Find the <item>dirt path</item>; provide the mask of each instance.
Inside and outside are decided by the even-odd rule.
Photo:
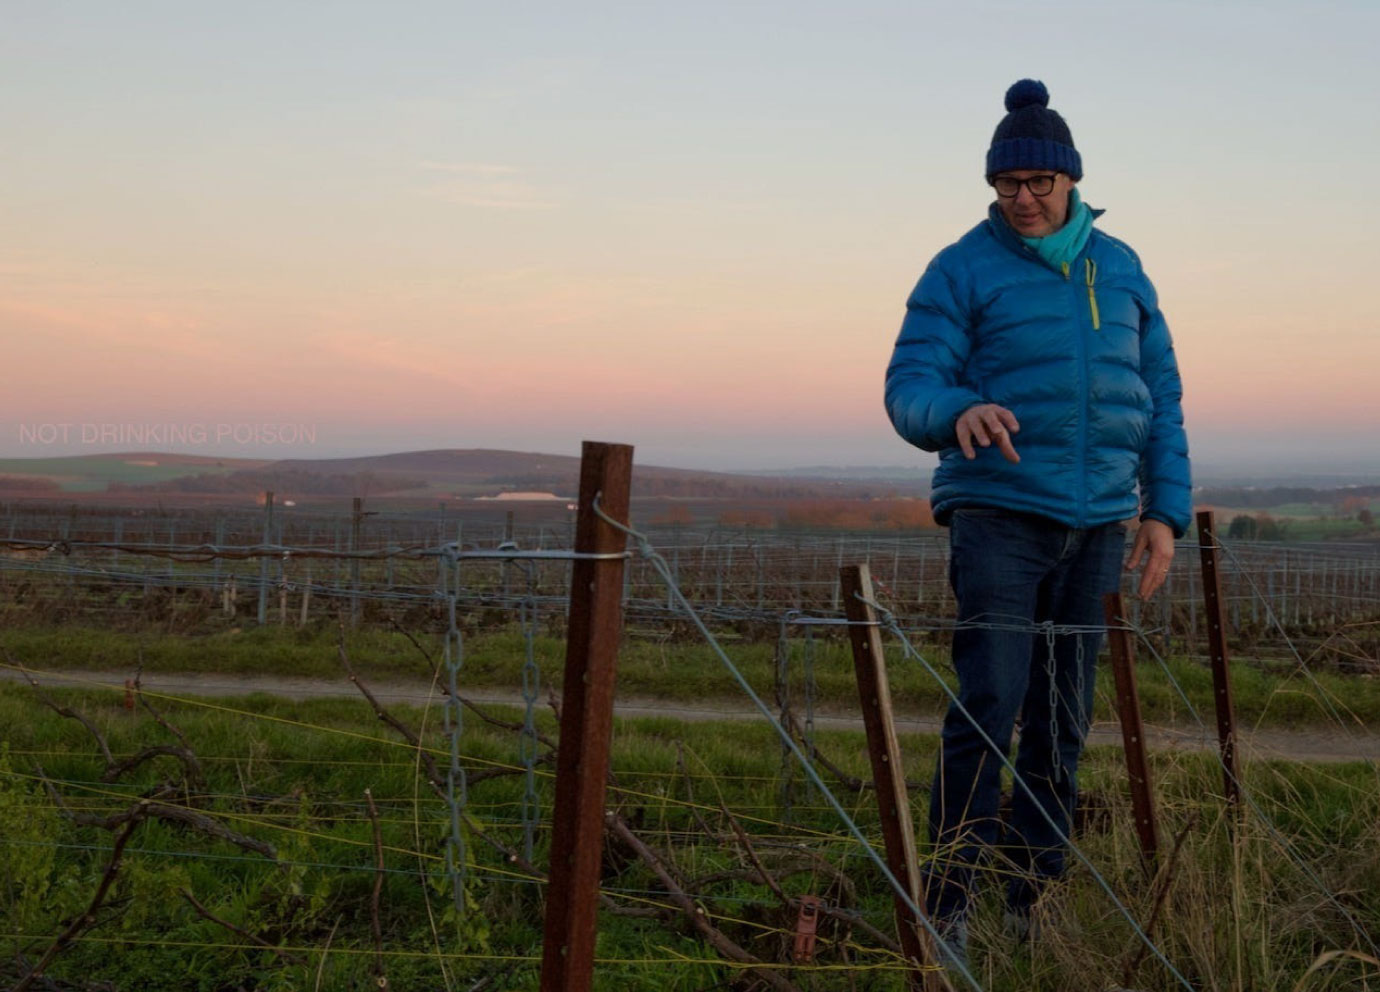
[[[280,676],[247,676],[228,673],[146,673],[142,684],[148,691],[173,695],[231,697],[265,693],[290,699],[329,698],[357,698],[365,705],[358,691],[346,679],[333,680]],[[1242,753],[1252,758],[1320,762],[1365,760],[1380,761],[1380,736],[1323,729],[1293,730],[1268,728],[1242,731]],[[616,715],[623,717],[659,717],[694,722],[718,720],[742,721],[761,720],[761,714],[745,699],[700,700],[693,704],[647,697],[620,697],[615,704]],[[1146,737],[1152,748],[1192,751],[1216,747],[1215,726],[1204,728],[1146,727]],[[441,696],[422,681],[370,682],[371,691],[384,704],[402,703],[417,706],[439,703]],[[124,673],[69,670],[35,676],[42,685],[123,688]],[[519,693],[487,688],[475,688],[463,694],[476,703],[521,707],[522,699]],[[862,720],[855,712],[817,712],[814,725],[822,729],[862,730]],[[897,712],[897,730],[902,733],[939,733],[940,722],[937,718]],[[1090,746],[1122,746],[1119,724],[1108,721],[1094,725],[1089,740]],[[0,681],[21,681],[23,675],[11,669],[0,669]]]

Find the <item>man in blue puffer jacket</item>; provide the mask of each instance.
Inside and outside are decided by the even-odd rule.
[[[1127,519],[1140,518],[1127,569],[1140,568],[1139,595],[1150,598],[1160,586],[1191,516],[1190,475],[1176,359],[1155,291],[1130,247],[1092,227],[1097,215],[1078,196],[1081,160],[1065,121],[1050,108],[1044,84],[1023,79],[1011,87],[987,157],[987,178],[998,196],[986,219],[935,257],[913,291],[887,374],[884,400],[893,425],[908,442],[941,455],[931,491],[935,518],[950,528],[950,576],[960,612],[952,646],[960,699],[947,713],[929,813],[933,854],[925,885],[927,910],[953,952],[964,955],[974,867],[984,853],[998,848],[1000,773],[1018,715],[1022,722],[1010,816],[999,854],[1010,873],[1006,894],[1008,928],[1028,936],[1036,899],[1064,869],[1065,843],[1077,797],[1075,775],[1091,712],[1104,593],[1118,589]]]

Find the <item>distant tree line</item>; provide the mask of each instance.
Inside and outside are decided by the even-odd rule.
[[[1234,517],[1229,524],[1228,537],[1233,540],[1281,541],[1286,539],[1288,528],[1287,523],[1278,521],[1267,514],[1262,513],[1253,515],[1241,514]]]
[[[640,473],[634,469],[631,491],[632,497],[647,498],[760,499],[765,500],[849,498],[856,499],[888,498],[896,495],[894,486],[883,488],[874,484],[810,480],[806,481],[684,473]],[[553,492],[559,495],[574,495],[578,486],[578,474],[573,471],[552,471],[509,475],[495,475],[479,481],[479,485],[491,485],[498,491],[509,489]]]
[[[59,492],[61,488],[59,483],[52,479],[32,477],[0,476],[0,491],[31,493],[54,493]]]
[[[741,507],[723,510],[716,516],[719,526],[761,529],[875,531],[896,531],[930,529],[936,526],[928,500],[912,498],[889,499],[783,499],[775,506]],[[695,524],[697,520],[694,510],[683,504],[673,504],[651,518],[650,523],[658,526]]]
[[[395,492],[426,488],[428,480],[390,474],[360,473],[328,474],[299,470],[281,470],[248,470],[222,474],[204,473],[156,482],[139,484],[112,482],[106,487],[109,492],[142,493],[253,494],[268,490],[297,495],[322,496],[357,496],[372,493]]]
[[[912,499],[860,499],[854,500],[802,500],[786,508],[783,523],[788,527],[853,530],[907,530],[928,529],[936,526],[928,500]]]
[[[1243,487],[1211,487],[1203,489],[1197,498],[1198,502],[1214,505],[1256,509],[1264,509],[1291,503],[1316,503],[1341,504],[1349,500],[1380,497],[1380,485],[1369,485],[1330,489],[1320,489],[1304,487],[1273,487],[1265,488]]]

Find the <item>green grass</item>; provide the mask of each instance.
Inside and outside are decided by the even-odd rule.
[[[244,626],[198,636],[134,633],[88,627],[16,625],[0,632],[0,645],[18,661],[35,669],[97,669],[131,674],[142,659],[145,672],[189,672],[341,679],[336,629],[323,625],[304,628]],[[1380,726],[1380,679],[1321,671],[1306,674],[1288,666],[1252,664],[1237,658],[1232,670],[1234,705],[1241,726],[1337,730],[1336,711],[1353,725]],[[721,701],[745,707],[749,702],[713,650],[703,642],[625,637],[619,655],[618,694],[690,702]],[[1211,727],[1214,713],[1211,674],[1206,664],[1175,655],[1161,665],[1142,654],[1137,676],[1143,716],[1148,722],[1186,728],[1199,725],[1178,691],[1182,689],[1200,719]],[[804,704],[803,669],[808,652],[813,652],[817,705],[834,710],[856,710],[856,685],[850,650],[842,641],[819,639],[809,648],[800,640],[790,643],[792,691],[797,707]],[[516,691],[527,647],[521,632],[512,627],[478,632],[464,638],[462,684],[475,688]],[[432,674],[426,658],[404,633],[364,627],[346,637],[349,654],[362,673],[375,682],[426,680]],[[893,644],[886,649],[894,705],[901,712],[926,716],[942,715],[948,699],[928,673]],[[726,648],[755,691],[769,700],[774,698],[777,644],[734,640]],[[564,641],[542,634],[534,639],[533,650],[543,684],[559,688],[563,677]],[[1104,662],[1098,676],[1099,713],[1110,714],[1115,708],[1110,668]],[[915,645],[942,672],[947,672],[946,649],[938,645]],[[438,633],[413,635],[435,661],[441,657]]]
[[[1353,517],[1342,518],[1332,517],[1295,518],[1289,522],[1288,539],[1298,541],[1348,540],[1373,532],[1373,528],[1368,528]]]
[[[376,720],[363,699],[290,701],[259,695],[240,699],[169,701],[165,715],[185,733],[207,773],[205,811],[231,828],[276,845],[283,867],[179,825],[150,821],[135,833],[100,926],[61,954],[49,972],[57,980],[112,981],[119,990],[301,989],[320,988],[372,987],[368,904],[375,874],[363,790],[375,795],[387,852],[381,914],[392,988],[465,988],[506,956],[531,957],[541,940],[541,891],[472,835],[469,917],[452,916],[441,865],[447,813],[415,775],[413,751]],[[1305,973],[1321,952],[1358,946],[1341,914],[1295,862],[1299,857],[1372,933],[1380,932],[1380,844],[1380,789],[1373,769],[1363,765],[1299,766],[1281,762],[1248,764],[1246,780],[1270,827],[1251,810],[1233,830],[1220,802],[1220,775],[1210,755],[1166,752],[1151,757],[1164,852],[1187,827],[1156,938],[1177,967],[1201,988],[1358,989],[1380,977],[1353,959],[1339,959],[1304,981]],[[891,931],[891,900],[875,869],[797,772],[783,782],[781,746],[766,725],[617,720],[609,802],[688,879],[731,873],[702,889],[700,903],[720,930],[763,959],[782,960],[794,919],[749,872],[719,804],[729,808],[789,894],[819,893]],[[160,757],[116,784],[98,782],[101,764],[87,730],[39,705],[26,687],[0,684],[0,847],[0,923],[10,952],[39,953],[64,920],[84,908],[105,862],[110,833],[65,821],[34,781],[38,763],[71,803],[105,811],[126,808],[140,792],[181,773],[172,758]],[[1043,904],[1047,934],[1037,951],[1014,951],[1001,935],[997,868],[973,922],[973,965],[986,989],[1065,992],[1072,974],[1089,990],[1118,986],[1136,946],[1131,927],[1081,863]],[[716,957],[677,916],[668,923],[600,914],[596,990],[694,990],[725,987],[732,974]],[[1101,808],[1079,845],[1142,925],[1153,906],[1131,830],[1122,760],[1116,748],[1094,748],[1084,760],[1083,792]],[[93,720],[118,757],[171,738],[146,715],[121,708],[121,693],[70,690],[54,693]],[[520,777],[475,782],[469,791],[472,815],[508,844],[519,844]],[[606,852],[603,885],[622,906],[665,901],[647,870],[613,844]],[[516,736],[467,716],[462,752],[471,771],[517,761]],[[277,944],[303,949],[304,965],[287,965],[197,916],[177,893],[186,887],[213,912]],[[820,732],[817,746],[850,775],[868,776],[866,753],[860,733]],[[901,746],[908,778],[925,781],[934,760],[935,738],[905,736]],[[439,713],[398,706],[398,714],[445,756]],[[873,798],[838,791],[873,843],[880,843]],[[1138,967],[1128,986],[1149,992],[1179,988],[1157,962]],[[796,970],[790,978],[805,992],[847,988],[841,973]],[[858,930],[850,938],[849,962],[885,966],[892,960]],[[545,811],[534,860],[546,864],[552,782],[544,772],[537,783]],[[895,992],[905,987],[896,971],[860,972],[856,987]],[[496,987],[534,991],[537,968],[521,961]],[[836,930],[823,927],[819,964],[843,964]],[[915,793],[914,821],[923,823],[924,795]]]

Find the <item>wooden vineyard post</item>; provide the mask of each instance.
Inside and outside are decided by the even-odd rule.
[[[1208,632],[1218,733],[1226,797],[1233,806],[1239,805],[1239,778],[1236,751],[1236,738],[1222,598],[1222,584],[1213,510],[1203,510],[1196,514],[1202,566],[1204,605]]]
[[[549,883],[547,888],[540,992],[587,992],[592,979],[597,905],[617,653],[622,619],[621,596],[627,535],[595,514],[595,498],[604,514],[622,523],[627,522],[633,447],[587,442],[583,443],[574,552],[581,554],[609,554],[615,558],[578,558],[573,562],[559,745],[557,759]]]
[[[1146,869],[1153,873],[1158,851],[1158,835],[1134,665],[1134,646],[1126,625],[1124,606],[1121,593],[1108,593],[1104,598],[1104,610],[1114,676],[1119,721],[1122,733],[1136,829]]]
[[[514,536],[514,512],[510,509],[505,516],[504,537],[501,546],[508,549],[516,549],[517,547]],[[511,561],[504,561],[501,566],[502,588],[502,595],[506,602],[510,596]]]
[[[309,562],[306,569],[306,575],[302,587],[302,594],[298,627],[305,627],[308,619],[311,594],[312,572]]]
[[[841,567],[840,579],[866,733],[879,809],[888,867],[921,911],[919,876],[907,788],[895,728],[880,633],[872,605],[873,591],[868,564]],[[899,940],[903,954],[918,966],[908,974],[908,986],[915,992],[952,989],[942,971],[930,966],[937,960],[929,936],[919,918],[899,895],[894,898]]]

